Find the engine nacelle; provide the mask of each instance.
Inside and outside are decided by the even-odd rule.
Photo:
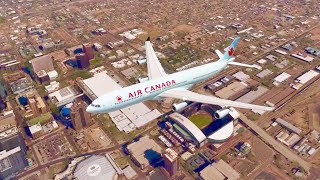
[[[149,80],[149,78],[147,77],[143,78],[140,78],[138,79],[139,83],[145,82]]]
[[[172,109],[174,111],[178,111],[182,109],[188,105],[188,103],[186,102],[182,102],[178,104],[173,104]]]
[[[221,110],[217,110],[214,114],[214,117],[217,119],[222,119],[223,118],[230,113],[230,110],[228,109],[219,109]]]
[[[147,60],[146,59],[142,59],[137,61],[139,65],[142,65],[147,63]]]

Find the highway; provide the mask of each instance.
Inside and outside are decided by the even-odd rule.
[[[259,135],[262,140],[268,144],[274,149],[291,161],[294,162],[298,162],[302,168],[303,167],[308,173],[311,167],[311,164],[307,162],[301,158],[296,154],[290,150],[285,146],[280,143],[281,142],[276,141],[273,137],[268,134],[261,128],[252,121],[250,120],[245,116],[241,113],[239,111],[241,121],[245,123],[248,126],[256,133]]]

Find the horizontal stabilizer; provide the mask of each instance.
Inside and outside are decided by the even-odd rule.
[[[223,55],[220,50],[216,49],[215,52],[217,54],[220,59],[221,57],[222,59]]]
[[[228,62],[228,64],[239,66],[253,68],[255,68],[259,70],[262,70],[262,67],[258,65],[255,64],[251,65],[237,62],[231,61],[232,62]]]

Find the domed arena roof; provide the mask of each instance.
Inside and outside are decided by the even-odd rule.
[[[76,180],[113,180],[115,175],[116,175],[116,171],[106,157],[101,155],[94,155],[80,162],[76,167],[74,171],[74,176]]]

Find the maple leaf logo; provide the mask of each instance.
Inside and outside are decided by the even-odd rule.
[[[116,99],[118,102],[122,101],[122,97],[121,96],[117,96]]]
[[[231,47],[228,52],[228,55],[231,56],[233,55],[234,51],[235,50]]]

